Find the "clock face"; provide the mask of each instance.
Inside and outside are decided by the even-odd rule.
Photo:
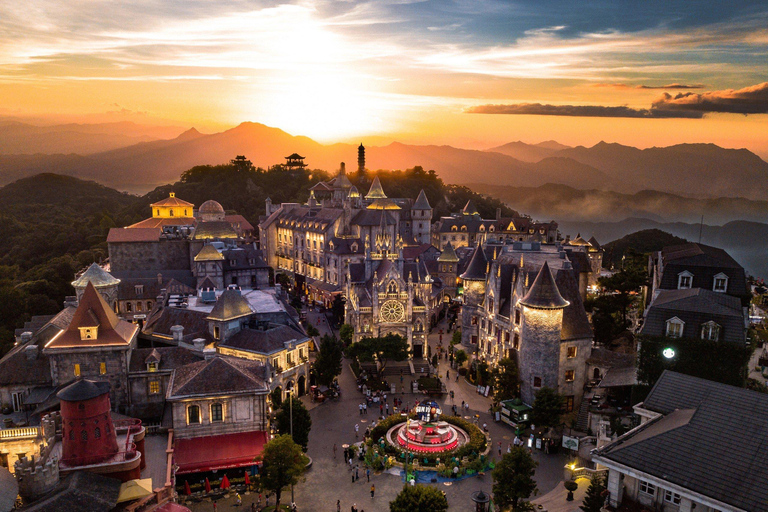
[[[393,300],[388,300],[383,303],[380,311],[381,319],[386,322],[398,322],[403,321],[405,314],[404,306],[400,302]]]

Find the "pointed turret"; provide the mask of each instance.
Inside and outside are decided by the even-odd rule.
[[[422,189],[419,194],[415,202],[412,207],[412,209],[417,210],[423,210],[432,209],[431,205],[430,205],[425,193],[423,189]]]
[[[570,303],[562,297],[556,284],[547,262],[545,261],[527,294],[521,299],[520,303],[528,307],[536,309],[561,309],[567,307]]]
[[[437,261],[442,262],[458,262],[459,259],[451,243],[449,241],[445,247],[443,251],[438,258]]]
[[[462,214],[467,215],[479,215],[479,212],[473,200],[470,199],[462,210]]]
[[[471,260],[465,272],[460,277],[465,280],[476,280],[485,281],[487,274],[488,261],[482,246],[478,246],[474,252]]]
[[[379,199],[386,199],[387,197],[384,192],[379,179],[377,175],[371,184],[370,189],[368,193],[365,197],[370,200]]]

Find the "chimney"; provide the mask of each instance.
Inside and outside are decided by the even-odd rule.
[[[205,348],[206,340],[203,338],[198,338],[194,339],[192,343],[193,343],[194,350],[198,352],[203,352]]]
[[[501,218],[501,208],[497,208],[496,211],[496,220],[500,220]]]
[[[36,360],[38,356],[38,346],[33,344],[24,348],[24,353],[26,356],[27,360]]]
[[[159,273],[157,275],[157,281],[159,285],[162,285],[163,279],[162,275],[163,274]]]
[[[29,331],[23,331],[20,336],[20,340],[22,343],[26,343],[32,339],[33,333]]]
[[[173,336],[173,340],[178,343],[180,343],[183,339],[183,335],[184,327],[181,325],[173,325],[170,330]]]

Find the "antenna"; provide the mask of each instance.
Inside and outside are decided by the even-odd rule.
[[[698,243],[701,243],[703,227],[703,216],[704,218],[703,214],[701,217],[700,226],[699,238]]]

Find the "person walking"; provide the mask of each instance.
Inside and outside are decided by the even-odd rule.
[[[371,497],[372,498],[374,498],[375,490],[375,484],[372,484],[370,489]]]
[[[217,502],[214,501],[213,504],[213,511],[216,512],[218,511]]]
[[[388,401],[385,405],[386,409],[386,413],[388,417],[389,415],[389,406]]]
[[[337,500],[337,505],[336,503],[337,508],[337,512],[341,512],[341,509],[340,500]]]
[[[242,506],[242,499],[239,493],[236,493],[235,500],[235,506]]]
[[[366,470],[367,482],[370,482],[370,468],[367,468]]]
[[[251,507],[251,512],[257,512],[257,506],[255,502],[252,502]]]
[[[358,436],[359,428],[359,424],[355,424],[354,430],[355,428],[355,433],[356,439]]]
[[[498,443],[498,453],[500,457],[502,454],[502,444],[500,440]],[[484,426],[485,428],[485,423]]]
[[[355,469],[355,480],[358,480],[359,478],[359,469],[357,466]]]
[[[367,409],[367,403],[364,403],[363,406],[363,411],[364,415],[367,415],[368,414]]]

